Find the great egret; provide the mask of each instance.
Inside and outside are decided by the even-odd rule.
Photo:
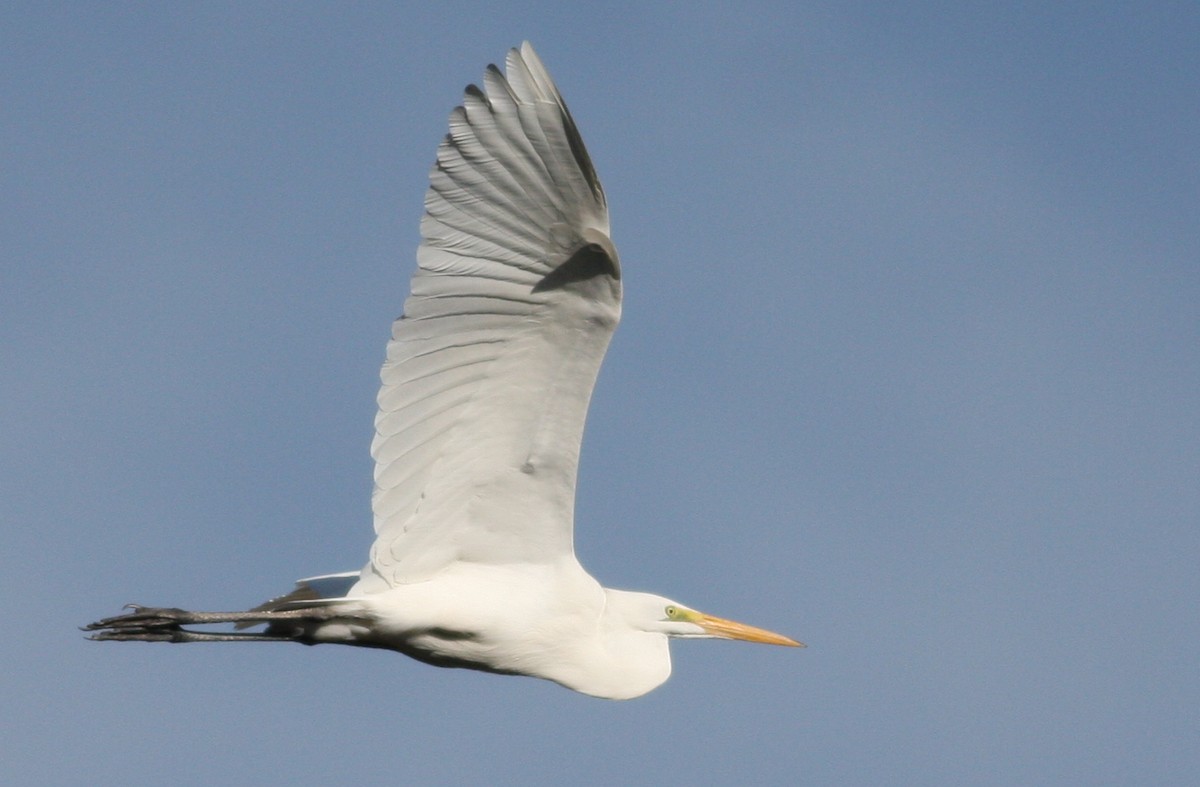
[[[572,542],[574,491],[583,426],[596,375],[620,314],[621,286],[618,256],[610,238],[605,195],[571,115],[534,49],[528,43],[508,53],[506,75],[489,65],[481,89],[469,85],[462,105],[453,111],[431,175],[412,290],[387,346],[372,453],[376,464],[373,503],[376,537],[363,570],[300,580],[293,591],[246,612],[198,612],[130,605],[131,612],[87,625],[96,640],[338,643],[395,650],[430,664],[544,678],[588,695],[614,699],[638,697],[665,682],[671,670],[668,638],[716,637],[790,646],[802,645],[783,635],[704,614],[657,595],[604,588],[578,564]],[[197,631],[183,626],[233,622],[235,631]],[[240,630],[266,623],[262,634]]]

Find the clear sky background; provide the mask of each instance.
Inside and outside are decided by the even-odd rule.
[[[0,589],[3,596],[0,763],[12,784],[1005,784],[1184,784],[1200,769],[1200,6],[1193,3],[810,3],[6,4],[0,15]],[[585,438],[576,542],[583,564],[607,585],[663,593],[697,608],[781,630],[809,643],[807,651],[720,642],[676,642],[674,678],[648,697],[622,704],[593,700],[540,681],[430,668],[389,652],[282,645],[181,647],[87,643],[76,627],[134,602],[226,610],[255,604],[311,574],[359,568],[371,538],[369,445],[383,344],[408,288],[428,167],[462,89],[524,38],[533,41],[566,95],[607,190],[626,283],[625,316],[601,375]]]

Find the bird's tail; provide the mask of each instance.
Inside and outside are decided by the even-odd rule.
[[[323,606],[344,599],[360,576],[359,570],[318,576],[297,580],[293,589],[284,595],[273,598],[249,610],[251,612],[270,612]],[[235,630],[240,630],[257,625],[259,621],[245,621],[235,624]]]

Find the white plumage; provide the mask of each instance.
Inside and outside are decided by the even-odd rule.
[[[248,612],[214,613],[144,608],[90,625],[96,639],[162,641],[267,641],[328,642],[394,649],[433,664],[543,677],[596,697],[636,697],[662,683],[671,672],[667,636],[715,636],[797,646],[790,638],[699,613],[658,596],[604,589],[581,568],[574,555],[572,537],[575,482],[585,416],[596,376],[621,312],[620,265],[610,237],[606,198],[570,113],[530,44],[509,53],[505,74],[489,66],[482,91],[472,85],[454,113],[430,177],[413,286],[386,350],[372,452],[376,464],[373,503],[376,537],[363,571],[302,580],[294,591]],[[266,632],[200,632],[182,625],[228,622],[243,627],[266,622]]]

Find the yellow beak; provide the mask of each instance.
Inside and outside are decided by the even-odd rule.
[[[733,621],[712,616],[702,613],[695,613],[690,622],[697,624],[704,629],[706,633],[716,637],[768,644],[796,647],[807,647],[802,643],[777,633]]]

